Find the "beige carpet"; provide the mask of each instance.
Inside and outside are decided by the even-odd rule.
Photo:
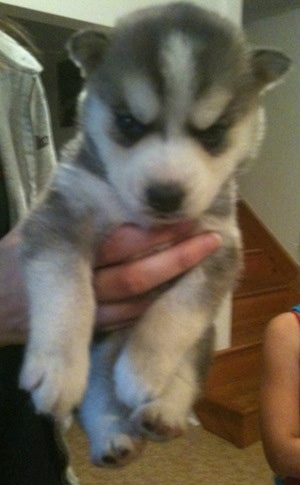
[[[97,468],[89,464],[88,453],[88,445],[85,435],[75,423],[68,433],[68,439],[73,459],[73,466],[82,485],[104,484],[109,485],[222,485],[272,485],[272,475],[266,463],[260,442],[242,450],[222,439],[204,430],[199,426],[190,428],[185,436],[171,442],[161,444],[157,443],[149,443],[139,459],[126,467],[115,469],[105,469]]]

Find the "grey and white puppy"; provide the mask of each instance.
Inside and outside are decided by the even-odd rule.
[[[70,54],[87,78],[80,100],[78,136],[65,149],[59,166],[44,196],[31,213],[24,226],[23,263],[30,302],[30,335],[21,376],[21,387],[31,392],[37,410],[61,418],[82,402],[79,415],[91,441],[93,463],[98,464],[123,464],[138,454],[144,437],[155,439],[172,438],[181,432],[197,395],[201,390],[212,348],[213,324],[220,302],[233,285],[240,265],[241,241],[236,219],[236,175],[242,163],[255,154],[262,137],[263,112],[260,103],[261,95],[286,72],[290,62],[284,55],[272,50],[251,50],[238,29],[220,17],[188,3],[174,3],[143,10],[125,17],[111,34],[90,30],[79,32],[70,41]],[[90,349],[95,311],[92,283],[93,250],[116,225],[127,222],[149,227],[178,221],[193,221],[196,231],[218,231],[224,242],[218,251],[163,291],[133,328],[114,332],[92,347],[90,364]]]

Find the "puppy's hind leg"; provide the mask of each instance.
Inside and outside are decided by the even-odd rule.
[[[113,365],[123,339],[122,332],[116,332],[113,334],[105,337],[101,343],[94,344],[91,353],[91,367],[88,388],[78,413],[79,421],[89,437],[91,452],[91,462],[97,466],[111,467],[125,465],[137,457],[138,457],[144,447],[145,443],[140,434],[135,431],[129,419],[130,411],[128,407],[118,401],[114,391],[114,385],[112,373]]]
[[[184,431],[187,425],[188,418],[192,411],[196,398],[201,394],[206,376],[211,362],[214,337],[214,326],[209,326],[202,338],[184,358],[177,370],[169,381],[162,395],[156,399],[145,404],[137,408],[131,415],[131,420],[135,428],[143,435],[152,440],[158,441],[169,440],[180,436]]]

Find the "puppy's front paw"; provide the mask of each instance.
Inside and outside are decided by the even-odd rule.
[[[155,364],[154,360],[145,358],[139,360],[138,356],[132,356],[126,349],[119,358],[114,369],[115,373],[116,392],[119,399],[124,403],[131,408],[135,408],[145,403],[158,397],[163,391],[166,381],[166,377],[160,365]]]
[[[76,355],[73,359],[69,354],[57,353],[53,352],[29,351],[25,359],[25,362],[20,375],[20,387],[30,393],[37,412],[46,414],[50,414],[59,419],[64,419],[82,399],[86,386],[88,371],[88,356],[82,357]]]
[[[157,400],[149,403],[142,406],[132,413],[131,422],[136,430],[143,436],[154,441],[162,441],[174,439],[182,435],[186,427],[186,416],[182,415],[178,412],[176,403],[169,403],[162,399]]]
[[[112,467],[122,466],[126,465],[139,456],[145,445],[145,441],[141,438],[135,437],[128,434],[121,433],[117,433],[108,437],[107,441],[102,449],[92,449],[91,458],[92,463],[97,466]]]

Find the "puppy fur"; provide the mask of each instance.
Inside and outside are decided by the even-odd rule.
[[[269,49],[251,50],[240,31],[226,20],[190,3],[173,3],[139,11],[123,18],[109,34],[89,29],[76,33],[69,42],[70,55],[85,75],[85,87],[80,96],[78,110],[78,135],[64,148],[60,163],[45,193],[24,223],[22,259],[30,304],[30,335],[20,381],[21,387],[30,391],[38,412],[49,413],[61,419],[78,406],[80,419],[90,438],[92,461],[98,465],[119,465],[127,463],[141,452],[145,439],[170,439],[182,433],[194,401],[201,391],[212,352],[215,315],[222,299],[233,288],[241,263],[241,240],[236,218],[236,175],[246,159],[254,156],[261,141],[263,129],[263,111],[260,105],[261,96],[267,88],[276,83],[288,69],[289,61],[283,54]],[[192,221],[197,232],[218,231],[224,242],[219,250],[161,292],[140,320],[130,329],[113,332],[91,346],[95,308],[92,284],[93,250],[113,228],[125,222],[147,227],[173,223],[179,221]]]

